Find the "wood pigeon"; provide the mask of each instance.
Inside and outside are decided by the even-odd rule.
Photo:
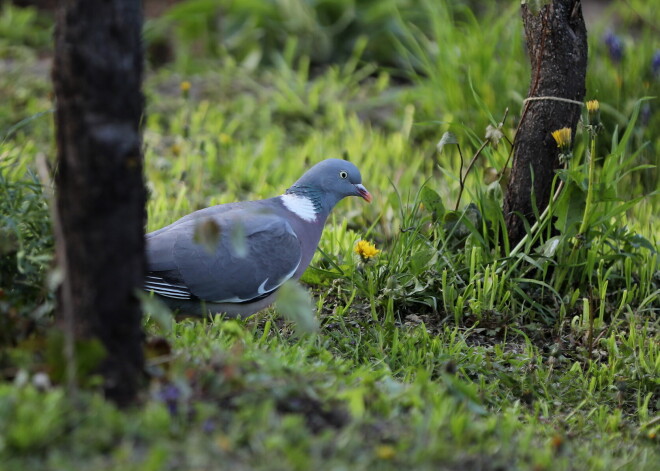
[[[273,303],[278,288],[289,279],[299,279],[310,263],[319,242],[326,219],[335,205],[346,196],[359,196],[371,203],[372,196],[363,185],[360,172],[352,163],[338,159],[327,159],[315,165],[282,195],[262,200],[224,204],[196,211],[163,228],[146,235],[147,273],[143,289],[156,293],[171,308],[190,315],[204,315],[208,313],[224,313],[231,316],[249,316]],[[212,234],[212,237],[200,237],[200,231]]]

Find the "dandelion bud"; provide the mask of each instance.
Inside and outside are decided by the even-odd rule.
[[[600,108],[598,100],[591,100],[586,102],[586,106],[588,113],[588,121],[589,125],[594,126],[598,126],[600,123]]]
[[[191,83],[188,81],[182,81],[180,84],[180,89],[184,97],[187,98],[189,94],[189,92],[191,88]]]

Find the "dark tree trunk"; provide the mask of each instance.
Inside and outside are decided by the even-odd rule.
[[[574,137],[581,110],[580,104],[550,99],[527,100],[515,140],[515,149],[512,172],[504,203],[504,209],[510,242],[516,243],[525,235],[524,218],[532,225],[534,221],[533,203],[541,213],[549,202],[552,182],[555,170],[559,168],[559,150],[550,132],[566,127],[571,128]],[[585,84],[587,61],[587,34],[579,0],[551,0],[537,12],[528,2],[522,5],[522,15],[531,65],[531,83],[527,97],[555,97],[583,102],[585,95]]]
[[[139,302],[133,293],[142,286],[144,267],[144,230],[146,194],[142,175],[141,124],[144,102],[141,87],[143,60],[141,39],[142,13],[140,0],[68,0],[58,12],[53,78],[57,102],[56,119],[58,154],[56,216],[57,259],[64,273],[58,310],[59,321],[73,329],[75,339],[99,338],[105,348],[106,355],[100,366],[107,396],[122,405],[132,401],[141,383],[144,363],[142,348],[141,315]]]

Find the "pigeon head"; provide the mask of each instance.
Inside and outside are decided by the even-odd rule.
[[[360,172],[355,165],[347,161],[339,159],[327,159],[318,163],[305,173],[286,193],[305,197],[311,199],[316,207],[329,211],[342,199],[349,196],[360,196],[368,202],[372,201],[372,196],[362,184],[362,180]]]

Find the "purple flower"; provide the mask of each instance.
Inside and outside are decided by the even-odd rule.
[[[216,428],[216,424],[213,420],[209,418],[204,421],[202,425],[202,430],[206,433],[210,433],[214,432]]]
[[[165,403],[171,415],[176,415],[178,411],[178,402],[181,396],[181,392],[177,386],[171,383],[167,383],[158,393],[158,398]]]
[[[618,63],[622,60],[624,52],[624,47],[623,43],[619,37],[612,32],[610,30],[603,38],[605,44],[608,48],[609,53],[610,57],[613,62]]]
[[[656,50],[653,56],[651,63],[651,67],[653,75],[656,78],[660,78],[660,50]]]

